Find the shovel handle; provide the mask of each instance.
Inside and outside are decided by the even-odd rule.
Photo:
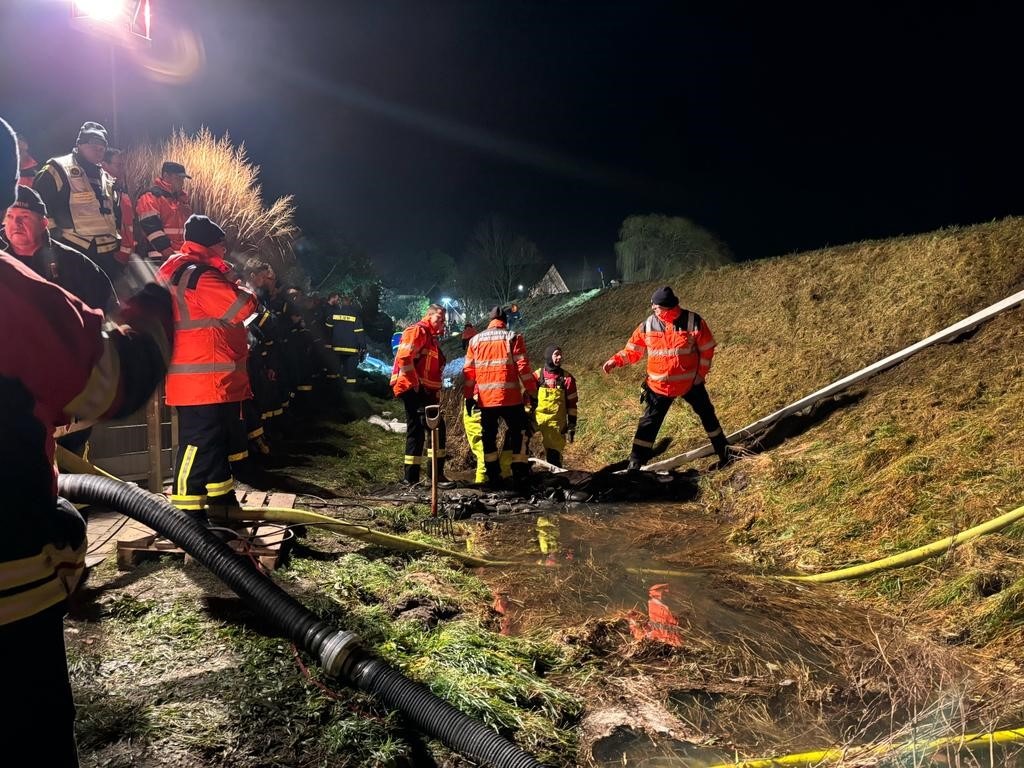
[[[425,406],[424,411],[424,415],[427,428],[433,430],[437,429],[441,418],[441,412],[440,405],[433,404]]]

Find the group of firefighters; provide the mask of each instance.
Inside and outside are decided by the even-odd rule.
[[[497,490],[509,476],[516,492],[529,491],[528,446],[533,424],[542,435],[546,461],[560,468],[566,443],[574,441],[578,415],[578,391],[576,379],[562,367],[563,351],[558,345],[545,349],[543,366],[532,371],[522,334],[509,328],[508,311],[497,305],[490,310],[487,327],[478,333],[468,322],[462,336],[465,358],[463,368],[464,428],[476,462],[476,482]],[[651,296],[651,313],[634,331],[625,346],[602,365],[604,373],[638,362],[647,353],[647,375],[640,393],[644,410],[634,436],[626,471],[639,471],[653,456],[656,437],[673,402],[681,397],[694,409],[723,467],[734,458],[705,386],[716,343],[707,322],[695,312],[681,308],[672,288],[665,286]],[[405,330],[397,346],[391,380],[392,391],[405,405],[407,431],[403,481],[408,484],[419,483],[426,441],[426,407],[439,404],[445,360],[437,339],[445,327],[446,309],[434,303],[420,321]],[[454,485],[444,473],[446,432],[443,418],[437,428],[436,484],[443,488]],[[500,452],[497,443],[500,424],[505,423],[505,436]]]
[[[167,403],[179,411],[179,442],[170,501],[185,513],[202,521],[237,508],[233,464],[245,460],[249,443],[265,451],[263,424],[301,403],[318,378],[334,390],[355,384],[356,366],[367,349],[359,310],[349,297],[333,294],[321,305],[295,288],[282,290],[270,265],[253,256],[239,273],[226,258],[224,230],[208,217],[192,213],[182,184],[189,177],[181,164],[168,159],[151,189],[132,204],[120,187],[120,154],[109,148],[102,125],[85,122],[69,155],[50,159],[38,169],[26,150],[19,164],[18,143],[8,125],[0,119],[0,209],[4,212],[4,241],[0,243],[0,390],[6,407],[0,411],[0,480],[7,498],[6,535],[0,539],[0,652],[12,661],[5,682],[9,700],[19,702],[0,723],[0,736],[35,744],[38,765],[77,766],[73,727],[74,710],[67,673],[62,629],[65,601],[84,569],[85,523],[73,506],[57,497],[54,466],[55,438],[74,424],[66,440],[98,420],[132,414],[165,382]],[[510,328],[507,310],[495,306],[483,331],[466,335],[463,390],[465,430],[477,459],[476,481],[497,488],[510,477],[515,490],[528,490],[527,436],[533,421],[543,436],[547,462],[560,466],[565,445],[576,437],[578,392],[575,378],[562,367],[562,348],[548,347],[542,367],[532,370],[522,334]],[[605,373],[648,357],[643,410],[627,465],[637,471],[652,457],[655,438],[673,401],[681,396],[694,408],[723,465],[733,458],[704,385],[716,342],[702,317],[683,308],[667,286],[652,295],[650,316],[638,326],[623,349],[602,365]],[[446,308],[432,304],[422,319],[401,333],[390,383],[408,416],[403,481],[419,483],[426,439],[425,407],[438,404],[445,361],[437,339],[445,327]],[[124,268],[133,252],[153,261],[154,278],[126,301],[118,302],[115,290],[131,284]],[[446,486],[444,420],[439,422],[436,481]],[[500,451],[497,440],[501,422],[507,430]]]

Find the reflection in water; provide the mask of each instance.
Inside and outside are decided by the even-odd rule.
[[[841,590],[762,577],[732,555],[724,532],[696,506],[600,506],[559,515],[519,516],[474,533],[474,549],[522,559],[523,567],[482,574],[491,584],[503,634],[552,633],[583,649],[600,671],[588,678],[588,709],[603,726],[593,728],[594,759],[600,764],[703,766],[726,762],[736,753],[778,755],[842,745],[939,737],[964,729],[985,730],[1000,722],[1016,725],[1016,714],[1024,709],[1022,696],[994,670],[962,661],[965,655],[908,632],[904,624],[843,599]]]

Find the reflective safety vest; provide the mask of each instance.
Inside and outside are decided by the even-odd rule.
[[[219,269],[204,260],[210,253],[202,246],[186,241],[181,254],[175,254],[161,267],[159,274],[169,285],[174,301],[175,343],[166,381],[166,401],[168,405],[203,405],[244,401],[252,396],[247,370],[248,336],[245,321],[255,316],[259,306],[256,297],[249,291],[228,281]]]
[[[427,320],[425,318],[403,331],[397,350],[390,381],[392,389],[396,397],[407,391],[413,391],[421,387],[427,391],[438,392],[442,386],[442,372],[446,361]]]
[[[113,252],[118,249],[119,234],[114,209],[120,203],[114,192],[114,179],[104,170],[100,170],[101,193],[103,201],[102,207],[89,179],[84,170],[75,160],[74,153],[50,160],[46,167],[54,177],[58,192],[65,183],[69,186],[69,210],[72,227],[55,230],[58,236],[63,240],[87,250],[95,242],[96,252],[100,254]],[[54,166],[59,168],[60,172],[55,171]]]
[[[148,256],[153,259],[162,259],[165,251],[170,250],[179,251],[184,241],[184,222],[193,214],[187,196],[184,192],[172,193],[166,182],[158,178],[152,187],[140,196],[136,206],[136,211],[141,229],[148,241]]]
[[[702,382],[709,372],[716,342],[707,324],[697,313],[676,307],[651,315],[635,329],[624,349],[612,357],[618,367],[639,362],[646,350],[647,358],[647,385],[653,391],[663,396],[678,397],[686,394],[698,379]]]
[[[537,385],[529,364],[524,340],[521,334],[508,330],[504,322],[493,319],[486,329],[473,337],[467,348],[464,367],[464,395],[468,400],[478,389],[478,404],[482,407],[494,407],[522,404],[522,390],[533,396],[537,390]]]

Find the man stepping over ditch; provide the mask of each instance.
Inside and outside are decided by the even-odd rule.
[[[655,291],[651,299],[651,315],[636,328],[624,348],[602,364],[605,375],[613,369],[636,363],[647,353],[647,377],[641,389],[641,402],[646,406],[635,433],[628,464],[629,471],[639,470],[652,456],[654,443],[669,409],[676,398],[681,397],[691,406],[699,418],[720,461],[718,467],[724,467],[734,459],[705,386],[705,380],[711,365],[716,342],[706,322],[696,313],[682,308],[671,287],[666,286]]]

